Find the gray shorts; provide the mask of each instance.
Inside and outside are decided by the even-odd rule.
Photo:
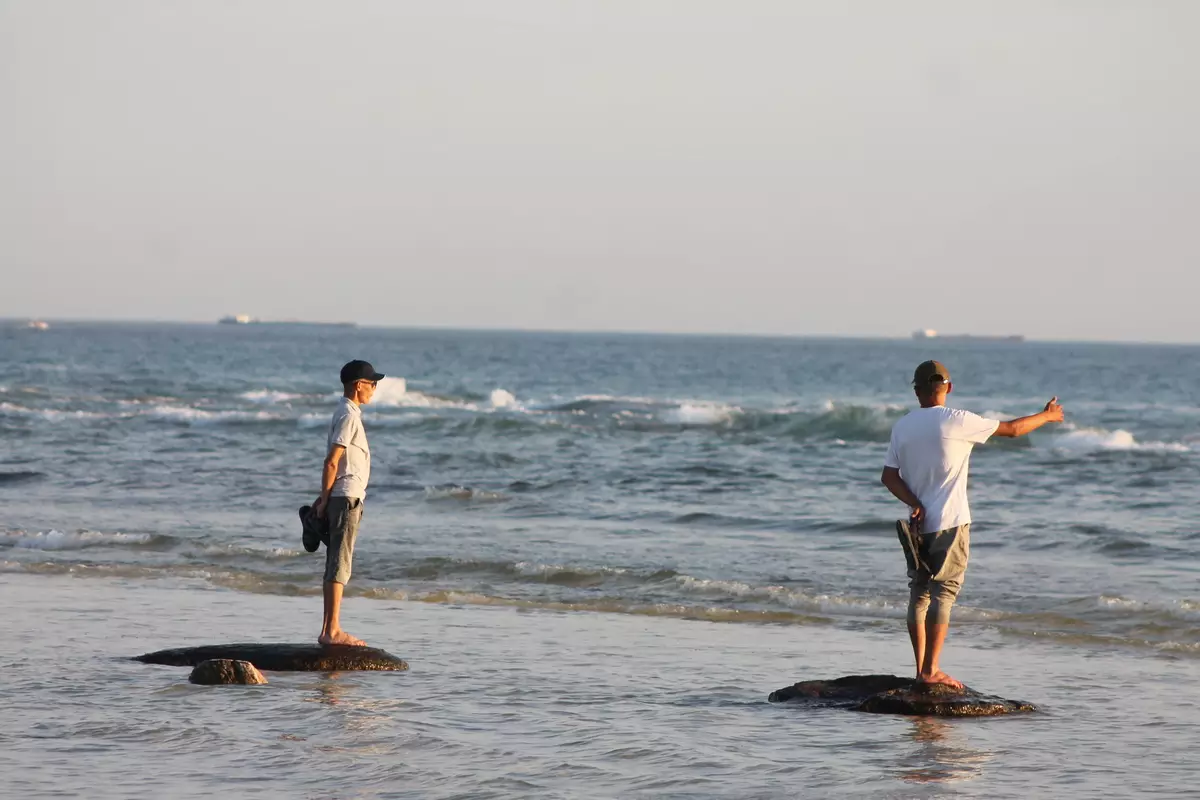
[[[908,571],[910,594],[908,621],[922,625],[931,613],[935,623],[949,624],[951,609],[964,582],[969,558],[969,524],[945,530],[919,535],[920,561],[915,566],[909,558]]]
[[[329,541],[326,550],[326,558],[324,581],[345,584],[349,581],[352,569],[352,560],[355,541],[359,525],[363,512],[363,499],[331,496],[326,507],[326,513],[329,523]]]

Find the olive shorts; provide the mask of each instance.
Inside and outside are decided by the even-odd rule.
[[[917,547],[915,554],[909,546],[905,546],[910,592],[908,619],[909,623],[924,624],[928,615],[932,615],[932,621],[938,624],[948,624],[951,610],[964,581],[969,559],[969,524],[935,532],[919,534],[908,540]],[[901,542],[905,541],[904,533],[901,529]]]
[[[331,496],[328,501],[326,512],[329,523],[329,538],[326,554],[324,581],[345,584],[350,580],[354,545],[363,511],[363,499]]]

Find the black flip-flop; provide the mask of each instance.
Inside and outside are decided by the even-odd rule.
[[[328,520],[316,516],[311,506],[306,505],[299,509],[299,515],[302,526],[302,539],[304,548],[308,552],[316,552],[322,543],[329,544]]]

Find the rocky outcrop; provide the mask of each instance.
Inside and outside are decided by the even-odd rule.
[[[267,680],[251,662],[226,659],[210,659],[201,662],[194,668],[189,677],[190,683],[205,685],[257,685],[266,684]]]
[[[943,685],[921,684],[912,679],[889,675],[857,675],[828,680],[804,681],[771,693],[767,699],[771,702],[793,702],[812,708],[839,707],[863,712],[946,717],[990,716],[1036,711],[1035,706],[1025,702],[1009,700],[981,693],[967,687],[956,689]]]
[[[409,669],[405,661],[377,648],[348,646],[344,645],[241,643],[170,649],[158,651],[135,657],[137,661],[152,664],[195,667],[201,662],[213,659],[248,661],[260,670],[271,671],[311,671],[328,672],[370,670],[377,671],[400,671]]]

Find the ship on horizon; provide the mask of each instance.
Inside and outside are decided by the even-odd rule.
[[[912,332],[912,338],[916,340],[937,339],[943,341],[983,341],[1020,343],[1025,341],[1025,337],[1021,335],[987,335],[965,334],[942,334],[932,329],[923,329]]]
[[[301,326],[342,327],[357,327],[355,322],[329,322],[294,320],[265,320],[242,314],[224,316],[218,320],[219,324],[254,325],[278,325]]]

